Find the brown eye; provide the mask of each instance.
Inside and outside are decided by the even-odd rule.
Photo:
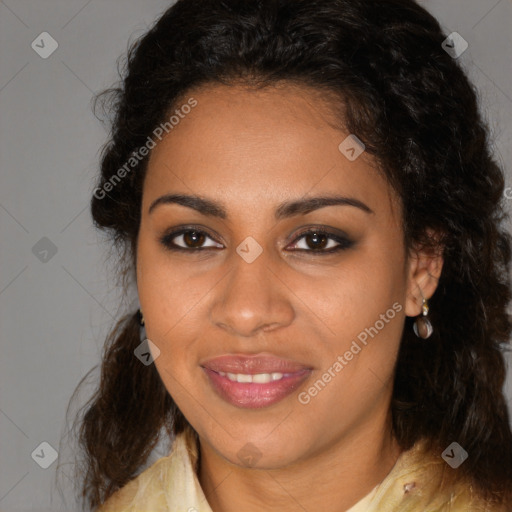
[[[302,232],[295,240],[293,250],[323,254],[329,254],[352,247],[355,243],[347,237],[345,237],[319,229],[311,229],[308,231]],[[303,247],[298,247],[298,241],[303,240]]]
[[[307,244],[311,249],[324,249],[328,243],[329,237],[322,233],[313,232],[304,236]]]
[[[209,245],[205,246],[203,245],[207,239],[213,240],[212,237],[202,230],[190,228],[179,229],[163,236],[160,241],[167,249],[171,250],[191,252],[214,248],[222,248],[222,245]]]
[[[201,246],[204,242],[205,238],[206,238],[204,234],[198,231],[188,231],[183,234],[183,241],[188,247],[197,248],[197,246]]]

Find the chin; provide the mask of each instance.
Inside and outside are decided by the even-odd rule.
[[[302,440],[298,443],[290,443],[291,434],[266,434],[275,428],[275,423],[263,429],[259,426],[241,428],[236,430],[236,439],[224,431],[218,436],[213,437],[206,435],[206,440],[220,456],[232,464],[242,468],[250,468],[270,470],[277,469],[291,465],[306,455],[304,452],[305,444]],[[292,438],[296,440],[301,438],[297,433]],[[263,436],[261,431],[266,432]],[[310,442],[306,441],[308,447]]]

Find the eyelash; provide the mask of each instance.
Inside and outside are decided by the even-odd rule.
[[[332,254],[344,250],[351,248],[355,243],[349,238],[337,235],[322,228],[311,227],[306,230],[299,233],[292,243],[294,246],[301,239],[310,234],[322,235],[340,244],[333,248],[327,250],[301,249],[293,249],[293,251],[306,252],[322,255]],[[179,236],[187,233],[194,232],[200,235],[205,235],[216,242],[208,233],[201,229],[191,226],[178,229],[166,234],[160,238],[160,243],[167,249],[172,251],[187,252],[192,253],[212,249],[216,250],[217,248],[210,247],[186,248],[176,245],[172,240]]]

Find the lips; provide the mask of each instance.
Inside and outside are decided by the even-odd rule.
[[[267,373],[292,373],[299,372],[303,370],[311,369],[311,367],[295,362],[273,356],[258,355],[256,356],[224,355],[207,361],[200,366],[202,366],[216,372],[253,375]]]
[[[271,356],[262,355],[254,356],[227,355],[205,361],[201,366],[206,375],[211,386],[217,395],[230,404],[242,408],[260,408],[268,406],[280,401],[291,394],[311,373],[312,368],[296,362]]]

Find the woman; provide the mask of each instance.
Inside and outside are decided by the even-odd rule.
[[[510,297],[509,281],[510,241],[502,226],[504,177],[490,153],[487,129],[479,114],[474,90],[452,54],[444,50],[446,36],[435,19],[411,0],[179,0],[131,49],[123,82],[110,96],[115,113],[111,138],[102,155],[101,175],[91,203],[95,225],[110,232],[114,243],[125,250],[121,273],[135,279],[141,308],[124,316],[106,341],[100,386],[80,417],[80,439],[85,457],[82,493],[90,508],[102,511],[230,511],[234,510],[413,511],[512,510],[512,435],[502,388],[506,372],[501,348],[508,342],[511,326],[506,310]],[[170,454],[144,469],[149,455],[162,435],[175,438]]]

